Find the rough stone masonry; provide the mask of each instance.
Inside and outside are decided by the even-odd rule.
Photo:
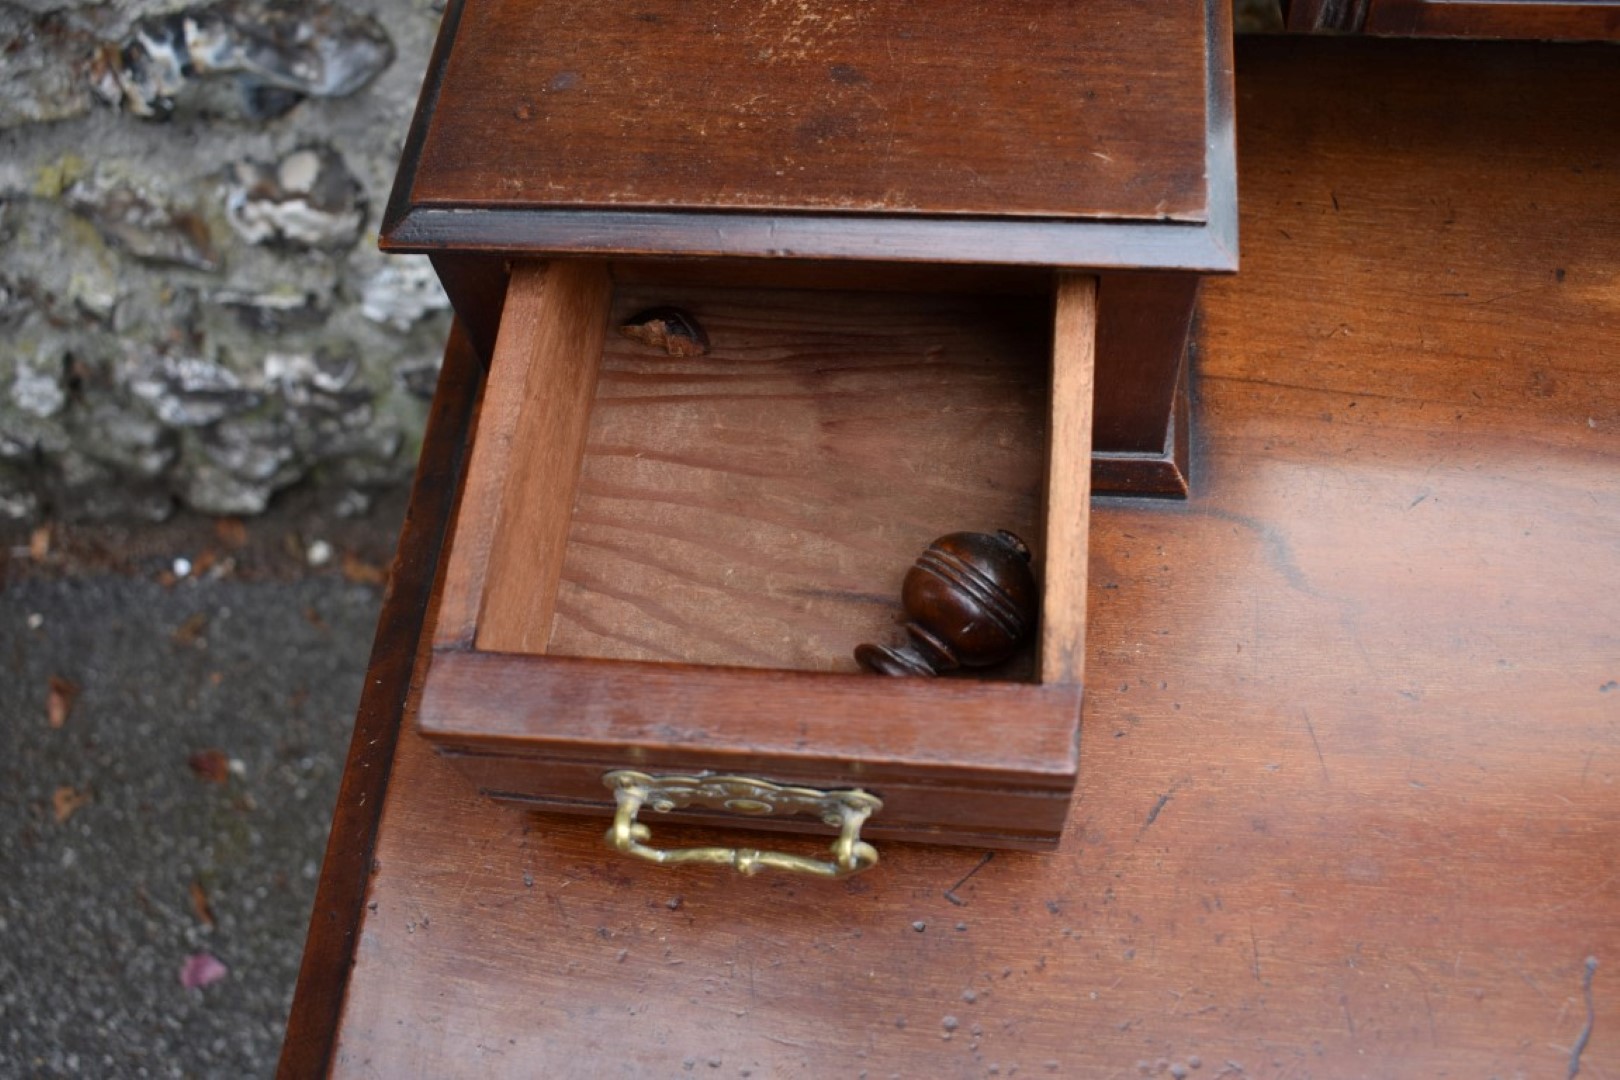
[[[425,259],[382,256],[375,236],[440,14],[431,0],[231,0],[187,6],[156,1],[0,0],[0,518],[161,519],[181,505],[214,514],[258,514],[277,490],[302,481],[317,483],[342,511],[363,512],[375,491],[410,475],[449,320],[448,305]]]

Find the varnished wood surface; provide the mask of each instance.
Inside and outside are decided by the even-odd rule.
[[[502,39],[495,64],[514,68],[509,83],[489,78],[489,56],[460,35],[486,8],[521,23],[578,8],[455,0],[449,5],[380,232],[387,251],[443,253],[852,260],[1228,272],[1236,268],[1236,201],[1231,90],[1231,10],[1219,0],[1178,0],[1173,9],[1114,3],[936,10],[885,5],[729,4],[721,22],[746,9],[772,25],[791,18],[809,26],[853,12],[927,26],[914,40],[946,53],[927,62],[951,65],[938,82],[901,92],[932,97],[935,111],[966,107],[988,80],[996,85],[1006,124],[981,129],[979,121],[913,129],[921,144],[976,135],[964,184],[936,186],[936,173],[963,179],[961,163],[946,157],[908,162],[909,174],[886,177],[879,197],[850,186],[892,142],[884,132],[864,142],[839,135],[825,155],[825,204],[771,209],[768,191],[807,192],[790,176],[773,177],[736,137],[710,139],[703,155],[686,154],[693,114],[673,112],[652,119],[630,138],[601,145],[601,158],[632,161],[632,172],[661,161],[665,171],[648,178],[663,195],[597,203],[573,201],[533,178],[551,175],[551,160],[530,157],[527,137],[511,141],[488,124],[525,124],[513,88],[543,98],[551,84],[535,85],[528,49],[537,48],[532,38]],[[696,49],[707,58],[677,77],[747,111],[777,92],[814,99],[818,79],[785,79],[761,93],[745,92],[746,67],[712,55],[735,47],[735,41],[703,39]],[[1200,211],[1173,209],[1181,200],[1163,192],[1147,197],[1106,174],[1080,187],[1067,178],[1120,162],[1114,151],[1085,145],[1101,138],[1167,174],[1196,176]],[[1202,129],[1193,140],[1183,134],[1190,112],[1157,127],[1145,122],[1160,106],[1138,86],[1200,70]],[[1085,37],[1066,50],[1053,41],[1012,58],[990,36],[996,27],[1026,36],[1030,11],[1052,23],[1085,19]],[[1034,80],[1030,57],[1070,64],[1082,53],[1093,61],[1079,77],[1110,88],[1096,99],[1072,92],[1069,80]],[[493,341],[484,294],[458,278],[448,292],[477,343]],[[1018,213],[1023,187],[1036,191],[1069,190],[1077,202],[1053,213]],[[986,177],[1007,176],[1007,162],[1033,169],[999,201],[982,198]],[[586,127],[623,122],[649,103],[638,97],[617,115],[587,106],[574,112]],[[638,13],[688,23],[699,6],[662,2]],[[690,38],[656,39],[659,67]],[[935,31],[960,26],[966,12],[975,31],[943,42]],[[447,156],[436,148],[439,135],[472,143]],[[756,123],[749,131],[770,143],[785,131]],[[869,26],[852,47],[869,50],[878,39]],[[504,102],[512,116],[482,117],[492,102]],[[881,71],[905,69],[899,45]],[[1131,14],[1108,25],[1094,16],[1127,9]],[[923,205],[915,195],[933,189],[941,205]],[[561,91],[585,101],[584,80]],[[1201,35],[1180,32],[1195,17]],[[472,128],[446,126],[459,114]],[[634,78],[610,89],[621,97]],[[619,172],[599,177],[610,188]],[[1181,101],[1179,88],[1162,100]],[[1049,154],[1030,156],[1042,142]]]
[[[1044,685],[1084,684],[1091,478],[1090,455],[1092,440],[1098,287],[1095,277],[1064,273],[1057,282],[1054,303],[1048,448],[1045,493],[1045,534],[1046,564],[1040,623],[1039,678]]]
[[[1620,40],[1620,4],[1612,0],[1587,0],[1578,3],[1561,0],[1520,0],[1516,2],[1494,2],[1490,0],[1372,0],[1366,15],[1365,28],[1368,33],[1517,39]]]
[[[1055,845],[1075,775],[1084,615],[1088,457],[1096,307],[1093,278],[1066,277],[1051,296],[627,286],[612,296],[601,264],[561,260],[515,270],[455,524],[417,720],[422,734],[456,755],[484,792],[572,810],[610,814],[615,804],[600,775],[628,758],[646,770],[742,772],[824,789],[884,785],[887,804],[876,834],[1027,848]],[[1052,609],[1038,631],[1048,663],[1036,687],[1036,642],[969,679],[883,681],[855,674],[855,645],[898,638],[900,580],[930,540],[950,531],[1002,529],[1028,537]],[[603,329],[670,302],[682,306],[710,340],[708,355],[680,358]],[[1011,714],[1020,724],[986,746],[984,728]],[[678,669],[603,661],[667,661],[714,666]],[[1042,524],[1043,489],[1056,514]],[[1047,467],[1049,434],[1060,459]]]
[[[609,336],[589,431],[549,652],[571,655],[855,672],[854,645],[896,637],[899,585],[912,560],[937,536],[954,531],[1008,529],[1034,542],[1037,568],[1044,563],[1040,511],[1047,450],[1051,316],[1047,297],[766,291],[662,287],[621,288],[613,304],[614,325],[660,302],[684,307],[705,327],[712,344],[709,356],[681,360],[615,334]]]
[[[322,1075],[334,1051],[339,1013],[356,949],[378,825],[400,735],[400,720],[438,571],[439,558],[462,468],[465,437],[477,410],[479,365],[462,324],[453,327],[423,442],[421,458],[396,557],[392,565],[329,837],[278,1071],[284,1078]]]
[[[1620,221],[1613,216],[1616,134],[1612,54],[1579,49],[1296,39],[1246,42],[1241,55],[1246,272],[1207,287],[1199,336],[1197,488],[1186,505],[1100,504],[1093,515],[1085,766],[1063,851],[1048,857],[887,844],[880,869],[842,885],[669,871],[609,858],[596,825],[491,806],[412,736],[400,739],[333,1070],[340,1076],[1009,1076],[1156,1076],[1198,1058],[1193,1077],[1567,1076],[1577,1047],[1582,1078],[1620,1074],[1620,611],[1611,596],[1620,568]]]
[[[543,653],[550,638],[555,599],[566,556],[571,517],[597,383],[613,288],[605,266],[593,262],[561,260],[547,264],[525,264],[514,272],[485,406],[511,410],[499,418],[480,417],[480,428],[494,437],[477,439],[467,477],[483,492],[499,483],[499,500],[465,505],[457,520],[474,532],[492,528],[487,565],[476,580],[483,600],[474,637],[477,649]],[[495,449],[490,458],[482,458],[486,446]],[[458,546],[464,529],[458,527],[455,542]],[[504,396],[515,388],[517,401]]]
[[[589,400],[594,391],[611,285],[602,265],[581,263],[524,263],[513,273],[506,313],[492,366],[502,377],[489,379],[479,409],[473,448],[456,513],[462,525],[452,531],[442,596],[437,604],[433,638],[439,646],[469,646],[478,638],[486,649],[521,648],[532,633],[534,651],[542,651],[549,632],[551,606],[561,565]],[[492,589],[492,566],[507,588]]]
[[[1164,273],[1125,273],[1104,276],[1099,283],[1099,321],[1097,347],[1097,393],[1094,445],[1097,450],[1112,453],[1165,454],[1169,414],[1174,410],[1177,384],[1191,330],[1201,278],[1196,275]]]
[[[411,194],[417,204],[728,209],[1203,220],[1205,216],[1205,0],[1175,0],[1148,11],[1130,0],[919,6],[899,0],[749,3],[649,0],[537,4],[523,0],[466,0]]]
[[[500,798],[609,818],[615,805],[601,777],[628,764],[655,774],[721,773],[769,777],[777,782],[823,789],[881,789],[885,807],[872,835],[1022,849],[1055,847],[1075,780],[1081,687],[967,679],[921,679],[903,690],[876,676],[816,674],[637,663],[451,652],[435,654],[419,708],[422,735],[451,754],[480,790]],[[804,831],[805,822],[773,817],[750,823],[760,830]]]

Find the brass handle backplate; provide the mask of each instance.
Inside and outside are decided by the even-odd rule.
[[[633,770],[615,770],[604,775],[603,782],[614,791],[617,807],[615,819],[606,836],[608,846],[620,852],[663,865],[694,863],[731,866],[746,876],[772,869],[838,879],[869,869],[880,861],[875,847],[859,838],[864,821],[883,807],[881,800],[866,792],[854,789],[828,791],[779,785],[765,780],[735,775],[695,776],[653,776]],[[643,805],[661,813],[693,806],[723,810],[755,817],[809,814],[840,831],[826,860],[787,853],[746,848],[709,847],[666,849],[650,846],[651,829],[636,820]]]

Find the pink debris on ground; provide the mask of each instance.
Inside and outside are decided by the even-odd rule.
[[[219,959],[208,953],[196,953],[187,958],[180,972],[180,982],[186,989],[194,989],[206,987],[228,976],[229,970]]]

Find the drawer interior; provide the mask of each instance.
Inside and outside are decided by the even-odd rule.
[[[947,532],[1006,529],[1030,540],[1039,565],[1041,493],[1045,470],[1048,334],[1045,297],[650,287],[616,288],[581,461],[546,653],[561,655],[854,673],[853,646],[894,637],[902,575],[931,540]],[[617,334],[615,328],[645,309],[672,304],[692,314],[711,339],[709,355],[680,359]],[[1032,678],[1032,646],[989,676]],[[491,565],[491,581],[518,577],[504,567]],[[544,604],[542,597],[513,596],[516,604]],[[480,646],[502,645],[482,632]]]
[[[628,764],[711,771],[747,768],[778,779],[838,786],[887,776],[896,784],[1038,789],[1065,802],[1074,777],[1083,638],[1093,279],[1071,274],[1032,289],[762,287],[758,281],[643,280],[598,262],[560,261],[515,266],[445,567],[419,718],[422,731],[450,752],[484,760],[506,794],[564,806],[612,801],[598,781],[603,770]],[[1038,641],[1001,666],[939,679],[894,679],[858,673],[852,650],[862,642],[899,643],[900,580],[927,543],[946,532],[1001,530],[1024,538],[1044,594]],[[616,332],[639,311],[669,305],[690,313],[709,337],[708,355],[678,358]]]

